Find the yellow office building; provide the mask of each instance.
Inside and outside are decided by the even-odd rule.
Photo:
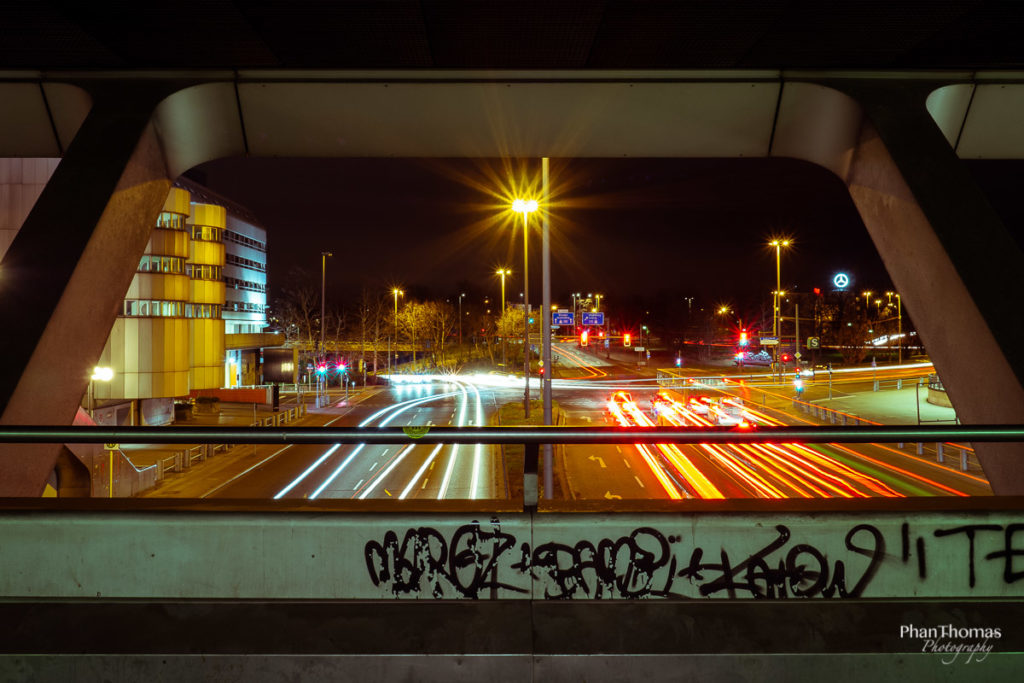
[[[96,411],[96,421],[105,424],[162,424],[173,420],[173,397],[187,397],[192,390],[218,388],[223,384],[225,349],[225,326],[222,316],[225,294],[224,278],[226,209],[221,206],[192,202],[189,190],[173,187],[160,214],[98,364],[113,368],[113,381],[94,383],[95,399],[100,406]]]

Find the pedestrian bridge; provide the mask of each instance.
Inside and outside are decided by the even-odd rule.
[[[0,673],[16,679],[271,679],[288,674],[316,680],[380,680],[493,681],[670,678],[682,671],[713,680],[725,678],[776,680],[907,676],[942,680],[970,665],[992,680],[1013,680],[1024,663],[1024,567],[1024,506],[1020,499],[979,497],[888,500],[555,501],[536,496],[539,445],[548,442],[578,443],[907,441],[923,438],[983,442],[1024,440],[1024,429],[961,427],[770,428],[743,432],[725,430],[573,428],[519,429],[332,429],[82,428],[70,430],[25,427],[0,429],[3,442],[76,438],[87,442],[224,439],[240,443],[524,443],[527,452],[522,500],[446,501],[83,499],[7,499],[0,502]]]

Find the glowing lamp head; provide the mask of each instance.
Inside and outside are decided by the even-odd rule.
[[[112,380],[114,376],[114,370],[109,367],[95,366],[90,379],[97,381],[102,381],[107,382]]]
[[[512,207],[515,212],[526,214],[531,213],[537,210],[538,204],[536,200],[515,199],[513,202]]]

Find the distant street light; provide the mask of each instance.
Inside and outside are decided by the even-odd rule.
[[[88,408],[90,417],[94,417],[94,405],[95,401],[94,392],[94,381],[110,382],[114,376],[114,372],[113,368],[101,366],[95,366],[90,377],[89,388],[89,403]]]
[[[458,298],[459,310],[459,338],[460,354],[461,352],[461,347],[463,342],[462,327],[463,323],[462,318],[462,301],[466,294],[461,292]]]
[[[403,291],[397,288],[393,288],[394,304],[394,328],[395,350],[395,355],[397,359],[398,332],[398,297],[405,294]],[[391,353],[389,348],[389,373],[390,375],[391,357]]]
[[[506,310],[505,291],[505,277],[511,275],[511,270],[507,268],[500,268],[497,272],[501,279],[501,311],[498,319],[500,324]],[[507,335],[502,334],[502,367],[507,369]]]
[[[530,375],[529,360],[529,293],[528,246],[529,228],[528,215],[537,210],[538,204],[536,200],[515,199],[512,205],[512,210],[523,215],[524,264],[523,297],[524,323],[524,417],[529,420],[530,408],[530,398],[529,381]]]
[[[769,245],[775,248],[776,258],[776,287],[774,295],[773,336],[777,338],[780,336],[781,298],[782,294],[781,287],[781,248],[791,246],[791,241],[787,239],[773,239]],[[775,354],[775,361],[777,365],[780,343],[774,346]]]
[[[321,251],[322,262],[321,312],[320,323],[321,330],[320,347],[317,362],[322,361],[325,354],[325,331],[326,327],[325,308],[326,257],[332,256],[332,252]],[[318,374],[317,391],[317,405],[319,408],[322,404],[322,395],[326,390],[326,377]]]

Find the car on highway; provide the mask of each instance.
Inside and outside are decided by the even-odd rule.
[[[712,410],[712,416],[716,424],[720,426],[742,426],[747,424],[743,412],[743,404],[731,402],[725,403],[719,403],[714,406]]]
[[[705,396],[699,396],[701,397],[691,398],[688,404],[688,408],[694,413],[700,415],[708,415],[710,411],[711,399]]]

